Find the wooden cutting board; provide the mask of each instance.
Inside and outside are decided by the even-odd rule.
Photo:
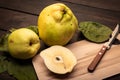
[[[109,77],[116,74],[120,73],[120,45],[112,45],[111,49],[107,51],[103,58],[102,59],[100,63],[97,67],[95,71],[93,73],[89,73],[87,70],[88,66],[96,55],[98,51],[99,51],[103,44],[98,44],[89,42],[85,40],[81,40],[83,41],[79,41],[68,45],[66,47],[70,49],[75,55],[77,59],[77,64],[74,68],[74,69],[71,73],[63,75],[61,75],[55,74],[49,71],[44,64],[43,60],[42,59],[39,55],[39,54],[33,58],[33,64],[39,80],[100,80],[104,78]],[[120,33],[117,38],[120,39]]]

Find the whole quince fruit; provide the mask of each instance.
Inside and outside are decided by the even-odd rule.
[[[38,19],[38,29],[40,38],[49,46],[56,45],[64,45],[68,43],[71,39],[76,31],[78,27],[78,21],[77,19],[69,7],[68,8],[65,4],[61,3],[54,3],[56,4],[52,4],[44,8],[41,12]]]
[[[18,59],[28,59],[34,57],[32,56],[36,56],[35,55],[38,51],[40,47],[40,40],[38,35],[33,31],[29,29],[25,28],[22,28],[18,29],[14,31],[9,35],[8,40],[8,49],[11,56]]]

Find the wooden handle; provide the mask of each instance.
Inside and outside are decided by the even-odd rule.
[[[96,56],[88,67],[88,71],[91,72],[93,72],[96,68],[102,58],[105,53],[107,49],[107,47],[106,46],[102,46],[101,50],[100,50]]]

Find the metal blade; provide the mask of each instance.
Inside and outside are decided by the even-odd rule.
[[[119,24],[117,24],[117,25],[112,33],[112,37],[110,38],[108,42],[105,43],[105,46],[107,46],[108,50],[112,44],[114,40],[117,36],[119,32]]]

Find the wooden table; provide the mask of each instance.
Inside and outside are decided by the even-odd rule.
[[[60,2],[64,3],[70,7],[74,13],[77,18],[79,22],[84,21],[95,21],[103,24],[108,26],[112,29],[114,29],[115,26],[118,22],[120,25],[120,0],[0,0],[0,37],[4,34],[11,28],[18,28],[25,27],[29,25],[37,25],[37,22],[38,16],[42,9],[48,5],[52,4],[53,3]],[[15,80],[14,78],[10,76],[6,73],[1,73],[0,75],[0,79],[9,80]],[[120,78],[120,74],[118,74],[114,76],[110,76],[109,78],[106,78],[106,80],[114,80],[112,79],[119,80]],[[2,53],[1,51],[0,53]]]

